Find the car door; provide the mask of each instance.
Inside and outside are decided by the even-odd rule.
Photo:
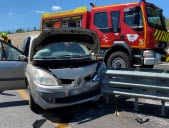
[[[26,62],[22,62],[19,60],[19,56],[23,54],[23,52],[13,46],[12,45],[1,40],[0,41],[0,91],[9,90],[22,89],[26,88],[24,80],[24,69],[26,65]]]

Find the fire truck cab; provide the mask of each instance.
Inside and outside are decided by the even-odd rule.
[[[166,54],[165,50],[167,47],[167,42],[169,42],[169,34],[167,30],[165,22],[165,18],[162,13],[164,11],[151,3],[146,2],[142,1],[144,2],[139,2],[122,4],[103,6],[93,7],[89,12],[86,7],[81,7],[74,9],[76,10],[71,10],[63,12],[51,13],[46,13],[42,15],[41,26],[41,30],[43,31],[46,29],[65,27],[77,27],[86,28],[97,32],[98,35],[101,42],[100,48],[101,48],[99,57],[103,59],[107,67],[122,68],[129,68],[138,63],[141,67],[152,68],[156,64],[160,63],[166,59]]]

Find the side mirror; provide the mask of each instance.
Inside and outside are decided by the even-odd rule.
[[[19,58],[19,60],[23,62],[27,62],[27,57],[24,55],[20,55]]]

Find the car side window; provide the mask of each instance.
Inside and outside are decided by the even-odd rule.
[[[28,56],[29,50],[30,41],[30,37],[29,36],[25,42],[24,49],[24,51],[23,51],[26,56]]]
[[[22,53],[14,47],[9,44],[8,44],[4,42],[0,41],[0,60],[3,61],[19,61],[19,56],[23,54]]]
[[[27,37],[23,42],[20,47],[20,50],[23,51],[26,56],[28,56],[29,50],[30,41],[30,37]]]

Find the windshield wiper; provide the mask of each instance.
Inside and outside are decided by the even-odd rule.
[[[56,59],[56,57],[49,57],[51,58],[47,57],[42,57],[40,58],[33,58],[34,60],[45,59]]]
[[[87,58],[91,56],[89,55],[64,55],[62,56],[56,57],[60,59],[65,58]]]
[[[89,55],[82,55],[84,56],[80,55],[61,55],[63,56],[55,57],[45,57],[37,58],[33,58],[34,60],[43,59],[51,60],[52,59],[60,59],[73,58],[87,58],[91,56]]]
[[[131,26],[132,29],[143,29],[143,26]]]
[[[77,58],[81,55],[63,55],[55,58],[60,58],[58,59],[63,58]]]

